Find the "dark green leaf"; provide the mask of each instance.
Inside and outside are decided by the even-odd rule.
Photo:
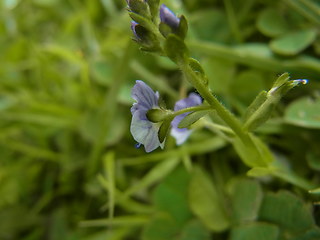
[[[188,202],[187,198],[188,186],[190,180],[190,176],[183,167],[179,167],[169,175],[158,185],[153,194],[153,200],[156,207],[159,211],[168,213],[172,218],[175,224],[181,227],[190,219],[192,215],[189,209]]]
[[[260,184],[256,181],[244,178],[234,178],[229,185],[231,198],[232,210],[232,218],[235,224],[239,224],[247,222],[256,220],[258,215],[263,196],[263,193]]]
[[[273,224],[263,223],[256,222],[251,224],[240,226],[233,229],[232,228],[230,240],[278,240],[279,238],[279,228]]]
[[[259,215],[259,220],[267,221],[278,225],[291,236],[296,236],[306,231],[314,226],[314,221],[311,212],[310,206],[306,205],[298,198],[291,193],[285,191],[281,191],[276,194],[270,193],[266,195],[262,203]]]

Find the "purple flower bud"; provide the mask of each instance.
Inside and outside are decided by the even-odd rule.
[[[170,26],[171,28],[176,29],[179,27],[180,19],[164,4],[162,4],[160,8],[160,18],[161,22],[162,22]]]
[[[141,38],[137,35],[136,30],[136,26],[138,26],[138,23],[134,21],[131,21],[131,29],[133,33],[136,38],[136,39],[140,39]]]

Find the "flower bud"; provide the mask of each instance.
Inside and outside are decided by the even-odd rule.
[[[171,28],[175,30],[178,29],[180,23],[180,19],[165,5],[163,3],[160,8],[160,18],[161,22],[166,24],[171,27]]]

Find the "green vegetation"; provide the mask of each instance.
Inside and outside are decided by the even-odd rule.
[[[245,116],[246,109],[261,91],[270,89],[275,79],[285,72],[289,72],[291,79],[308,79],[308,84],[293,89],[276,105],[270,120],[255,129],[255,144],[269,147],[278,165],[273,170],[256,166],[253,158],[243,161],[239,158],[248,153],[241,146],[242,142],[229,143],[229,134],[221,135],[216,127],[225,127],[213,112],[210,117],[216,124],[207,125],[200,121],[194,124],[195,130],[185,144],[177,147],[172,137],[167,137],[164,150],[159,149],[147,155],[142,148],[136,149],[130,130],[132,98],[131,91],[136,79],[141,79],[161,94],[169,108],[173,108],[175,102],[194,90],[184,78],[177,66],[170,59],[139,51],[138,45],[134,42],[125,0],[1,0],[0,5],[0,61],[0,240],[20,239],[29,240],[45,239],[54,240],[172,240],[320,240],[320,212],[319,208],[320,178],[320,3],[316,0],[243,0],[162,0],[175,13],[184,15],[188,21],[188,34],[185,41],[194,60],[191,67],[201,73],[205,71],[209,86],[220,101],[237,116]],[[204,115],[185,117],[186,127]],[[287,171],[276,171],[278,166]]]

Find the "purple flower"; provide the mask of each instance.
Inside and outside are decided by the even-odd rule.
[[[177,145],[180,145],[185,142],[192,132],[193,131],[186,128],[178,128],[178,126],[180,122],[185,116],[189,114],[190,113],[185,113],[175,117],[173,121],[171,123],[172,128],[170,133],[176,140]],[[202,103],[202,99],[201,98],[198,94],[194,93],[190,93],[188,97],[183,99],[176,102],[174,109],[176,111],[189,107],[200,105]]]
[[[159,94],[157,91],[156,93],[146,84],[142,80],[137,80],[132,90],[132,98],[136,101],[131,108],[132,118],[130,130],[133,137],[139,144],[143,144],[146,152],[150,152],[154,150],[159,147],[163,148],[163,144],[161,144],[158,137],[158,133],[161,123],[154,123],[148,120],[146,113],[151,109],[155,109],[159,108],[158,102],[159,98]]]
[[[131,21],[131,29],[133,33],[136,38],[136,39],[140,39],[140,38],[137,33],[136,30],[136,26],[140,25],[136,22],[135,21]]]
[[[176,29],[178,28],[180,23],[180,19],[164,4],[162,4],[160,8],[160,18],[161,22],[165,23],[171,27],[171,28]]]

